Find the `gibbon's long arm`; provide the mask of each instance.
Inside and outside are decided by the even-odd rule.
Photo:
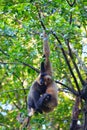
[[[44,54],[46,58],[49,58],[50,54],[50,49],[48,43],[48,38],[46,32],[44,30],[43,35],[43,56]]]
[[[40,78],[39,81],[40,79],[40,84],[43,85],[44,85],[44,76],[46,76],[45,65],[44,66],[44,61],[42,61],[41,64],[40,74]]]
[[[45,59],[45,63],[44,61],[45,67],[45,71],[48,75],[52,76],[52,69],[51,64],[49,59],[50,53],[50,49],[48,43],[48,38],[46,32],[44,30],[43,35],[43,55]]]

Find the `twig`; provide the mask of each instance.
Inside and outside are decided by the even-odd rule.
[[[70,46],[72,49],[72,53],[74,53],[75,54],[77,59],[78,59],[78,61],[81,65],[81,66],[86,73],[87,73],[87,68],[84,63],[78,55],[77,49],[76,51],[73,46],[73,45],[70,44]]]
[[[69,0],[66,0],[69,6],[73,7],[76,2],[76,0],[73,1],[73,3],[70,3]]]
[[[66,44],[68,48],[70,57],[75,68],[77,72],[77,73],[82,85],[86,84],[85,83],[82,77],[77,65],[74,59],[71,48],[70,47],[69,40],[71,39],[67,38],[69,39],[65,39]],[[72,21],[72,13],[71,11],[69,24],[71,25]],[[73,4],[77,1],[74,0]]]
[[[40,21],[41,25],[46,32],[46,28],[42,20],[40,12],[37,5],[36,6],[39,18],[39,23]]]
[[[7,64],[18,64],[20,63],[12,62],[1,62],[0,60],[0,64],[6,65]]]
[[[10,56],[0,48],[0,51],[5,55],[8,57]]]
[[[34,70],[38,73],[40,73],[40,71],[34,67],[29,64],[26,63],[19,60],[20,59],[14,59],[25,66],[27,66]],[[1,52],[8,57],[9,57],[11,56],[6,53],[1,49],[0,50]],[[1,64],[11,64],[6,62],[4,63],[4,62],[0,62]],[[10,63],[13,64],[15,62]],[[16,62],[16,64],[17,64],[17,63]]]
[[[27,66],[34,70],[38,73],[40,73],[40,71],[36,68],[32,66],[31,65],[21,61],[20,62],[17,58],[16,60],[25,66]]]
[[[73,89],[74,88],[69,87],[61,82],[57,80],[55,82],[59,84],[60,84],[66,88],[72,93],[77,96],[79,96],[79,93]]]
[[[14,89],[12,90],[0,92],[0,95],[2,95],[2,94],[11,92],[23,90],[23,89]],[[29,88],[24,89],[26,90],[29,90]]]
[[[0,123],[0,126],[3,126],[9,129],[10,127],[11,126],[4,123]]]
[[[76,70],[79,78],[83,86],[85,83],[81,75],[77,65],[74,60],[74,59],[71,48],[70,47],[69,43],[69,39],[66,40],[66,44],[67,46],[69,51],[69,55]]]
[[[18,75],[13,72],[14,76],[17,77],[17,78],[20,82],[21,83],[24,94],[25,95],[24,98],[26,105],[26,109],[27,107],[27,100],[25,88],[24,89],[23,83],[19,77]]]
[[[19,111],[21,109],[18,104],[16,104],[13,100],[13,103],[16,107]],[[9,93],[8,94],[8,95],[11,100],[11,97]]]
[[[71,11],[69,23],[71,26],[72,20],[72,13]]]

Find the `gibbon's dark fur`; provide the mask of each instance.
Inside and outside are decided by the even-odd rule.
[[[52,78],[52,71],[51,64],[49,58],[50,54],[50,50],[48,44],[47,36],[45,32],[43,34],[43,52],[44,60],[45,61],[41,62],[41,70],[40,74],[33,84],[31,88],[30,87],[30,91],[28,97],[28,104],[29,116],[33,115],[35,113],[33,112],[38,112],[40,113],[45,112],[49,112],[53,110],[57,105],[58,102],[57,97],[58,96],[56,83],[54,81]]]

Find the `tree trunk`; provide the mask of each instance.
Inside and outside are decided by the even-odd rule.
[[[87,130],[87,100],[86,98],[84,109],[84,121],[83,130]]]

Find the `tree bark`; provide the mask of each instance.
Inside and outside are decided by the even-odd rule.
[[[83,130],[87,130],[87,99],[85,100],[84,113],[84,121]]]
[[[76,97],[75,103],[73,108],[72,117],[72,121],[70,126],[70,130],[80,130],[81,126],[77,124],[79,116],[79,109],[80,101],[81,101],[80,97]]]

